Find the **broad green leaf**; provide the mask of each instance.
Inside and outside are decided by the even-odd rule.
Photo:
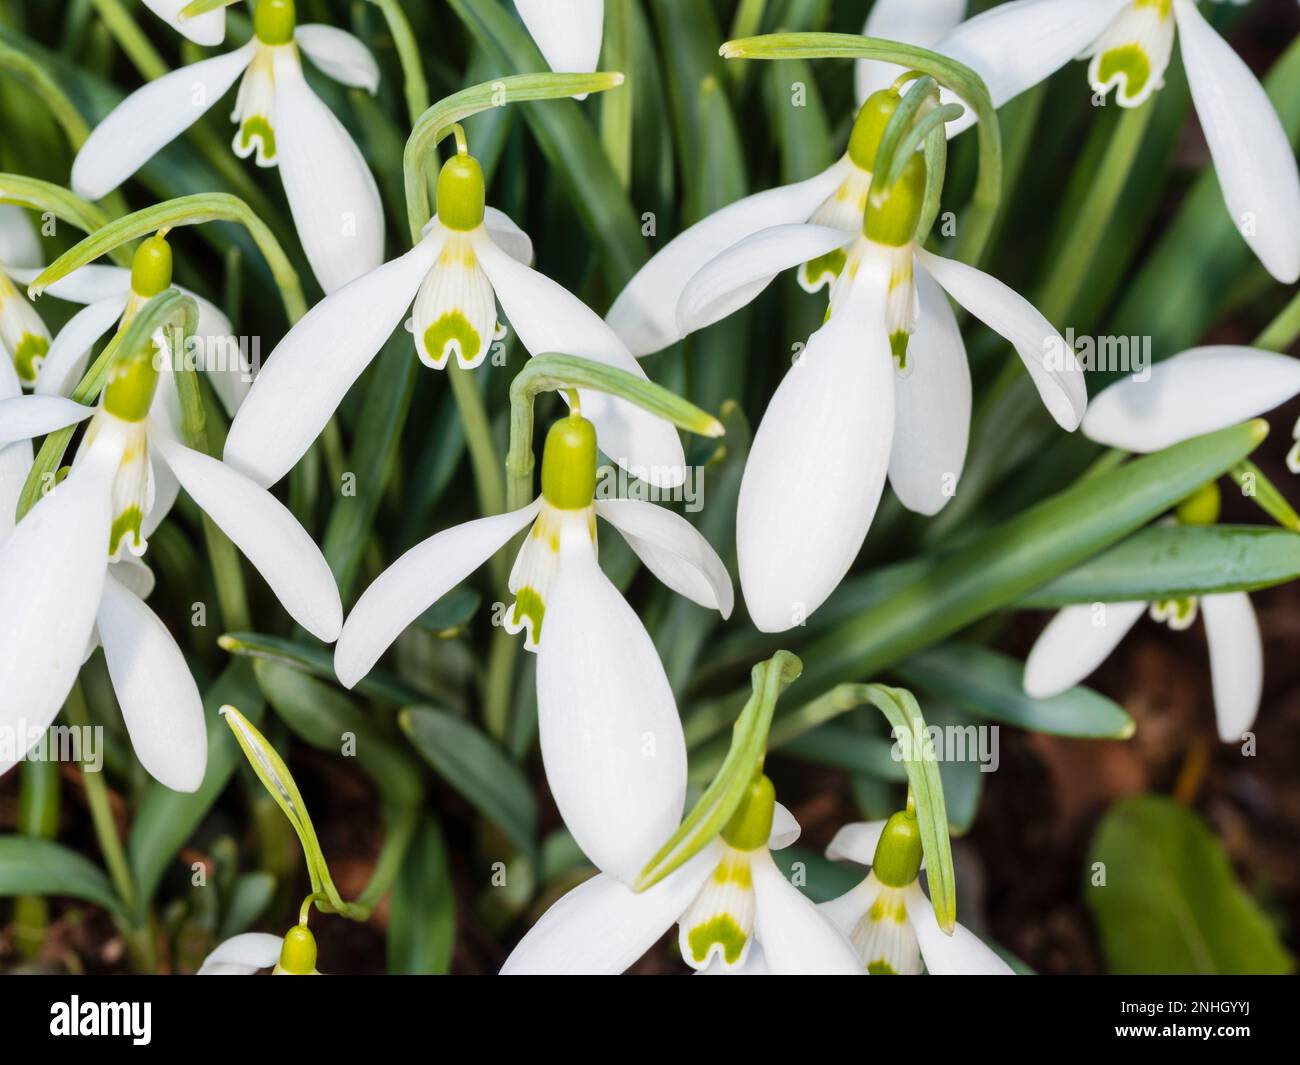
[[[462,586],[447,593],[419,616],[414,623],[422,629],[440,637],[444,637],[456,634],[467,625],[479,608],[482,596],[474,589]]]
[[[518,765],[495,743],[471,724],[446,712],[427,706],[415,706],[403,710],[399,717],[400,725],[422,757],[457,791],[502,830],[525,853],[532,854],[536,848],[537,812],[532,790]]]
[[[1161,526],[1144,529],[1030,594],[1019,604],[1026,607],[1048,608],[1080,603],[1110,603],[1249,591],[1271,586],[1300,577],[1300,536],[1287,530],[1258,526]]]
[[[456,910],[451,871],[444,838],[437,822],[432,816],[426,816],[410,846],[390,897],[387,942],[387,965],[389,974],[410,975],[444,974],[450,971],[456,928]]]
[[[100,905],[119,917],[126,918],[126,911],[114,892],[106,875],[94,864],[79,854],[53,841],[27,836],[2,836],[0,840],[0,896],[46,895],[75,897]]]
[[[903,762],[892,757],[893,742],[883,737],[869,734],[841,724],[824,724],[773,748],[782,754],[805,761],[881,778],[896,783],[903,783],[908,779]]]
[[[256,871],[240,875],[234,882],[222,915],[218,939],[224,940],[247,931],[253,927],[270,905],[276,890],[277,882],[275,876],[267,872]]]
[[[1076,687],[1051,698],[1034,699],[1023,692],[1023,662],[981,646],[968,643],[943,643],[908,657],[891,668],[904,682],[979,717],[1045,733],[1072,737],[1126,739],[1134,733],[1134,723],[1126,712],[1111,700],[1085,687]]]
[[[1123,799],[1112,806],[1100,824],[1089,852],[1083,892],[1098,926],[1109,972],[1119,974],[1283,974],[1295,971],[1295,964],[1257,902],[1241,886],[1218,839],[1196,815],[1166,797],[1147,795]]]

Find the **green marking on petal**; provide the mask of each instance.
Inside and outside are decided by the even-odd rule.
[[[747,941],[747,936],[736,921],[728,914],[720,914],[707,922],[690,930],[688,940],[693,959],[699,964],[703,964],[712,946],[716,944],[721,945],[724,958],[728,964],[734,964],[739,960]]]
[[[110,555],[118,555],[122,540],[129,534],[137,547],[141,542],[141,531],[143,516],[140,508],[135,505],[131,505],[114,520],[111,529],[109,551]]]
[[[867,966],[867,972],[871,975],[898,975],[892,966],[883,959],[870,962]]]
[[[1117,76],[1122,79],[1117,95],[1120,102],[1135,100],[1139,96],[1151,77],[1151,63],[1145,51],[1139,44],[1127,44],[1107,50],[1101,57],[1098,69],[1098,82],[1107,85]]]
[[[49,338],[29,333],[24,333],[14,354],[15,369],[20,380],[29,384],[36,380],[39,360],[43,360],[49,349],[50,343]]]
[[[481,339],[463,312],[455,309],[444,314],[426,330],[424,341],[427,353],[434,362],[440,364],[444,362],[449,355],[449,345],[455,342],[459,344],[461,361],[472,362],[481,349]]]
[[[900,372],[907,369],[907,353],[910,337],[910,333],[906,330],[898,330],[890,334],[890,342],[891,352]]]
[[[520,626],[526,619],[529,624],[531,637],[535,644],[540,641],[545,609],[545,604],[540,594],[533,588],[524,585],[517,594],[511,615],[511,625]]]
[[[838,278],[846,263],[846,252],[842,249],[834,249],[829,252],[808,261],[800,268],[804,287],[814,290],[824,283],[829,283]]]
[[[276,139],[274,129],[270,123],[264,116],[254,115],[243,122],[240,128],[240,139],[241,149],[245,151],[251,150],[254,139],[261,139],[263,157],[269,159],[276,157]]]
[[[748,861],[733,861],[721,861],[713,872],[712,877],[713,882],[720,885],[733,883],[746,890],[752,889],[752,872]]]

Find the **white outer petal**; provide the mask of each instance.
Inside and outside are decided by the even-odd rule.
[[[1017,351],[1049,412],[1062,427],[1070,431],[1078,427],[1087,405],[1085,375],[1072,350],[1058,332],[1037,309],[1007,285],[971,266],[917,249],[917,258],[936,281],[964,308],[1010,342]]]
[[[958,26],[934,44],[934,50],[955,59],[974,69],[985,81],[995,107],[999,107],[1078,57],[1107,27],[1129,0],[1016,0],[998,5]],[[950,136],[975,123],[974,111],[969,108],[961,118],[947,126]],[[1082,89],[1087,82],[1081,77]]]
[[[238,338],[234,333],[234,327],[222,310],[202,296],[177,285],[178,290],[194,299],[197,305],[198,319],[195,337],[202,340],[206,354],[215,358],[221,354],[219,347],[229,346],[230,353],[242,355]],[[205,363],[203,369],[227,415],[234,417],[251,386],[251,380],[245,380],[256,367],[250,367],[250,374],[245,374],[242,367],[220,367],[211,363]]]
[[[1243,592],[1201,596],[1200,605],[1206,628],[1218,732],[1224,742],[1239,742],[1245,732],[1251,728],[1259,708],[1263,686],[1263,648],[1258,622],[1248,595]]]
[[[134,750],[146,770],[167,787],[183,792],[195,792],[203,781],[207,759],[207,739],[201,697],[180,648],[161,620],[135,595],[115,578],[110,568],[97,617],[97,627],[112,682]]]
[[[332,79],[346,86],[363,89],[372,94],[377,92],[380,81],[380,70],[374,55],[358,38],[344,30],[326,24],[300,24],[295,31],[295,39],[304,54],[324,73]]]
[[[769,835],[768,850],[780,850],[790,846],[798,839],[801,833],[801,827],[789,809],[778,801],[774,805],[773,822]]]
[[[630,499],[599,500],[596,504],[597,513],[618,529],[641,560],[666,586],[706,608],[719,610],[724,619],[730,616],[734,603],[734,591],[725,566],[716,552],[696,527],[671,510],[648,502]]]
[[[789,223],[764,229],[745,237],[706,264],[691,278],[682,292],[677,307],[677,332],[684,336],[721,320],[750,303],[784,270],[793,268],[856,240],[858,234],[826,226],[803,223]]]
[[[531,265],[534,257],[532,240],[504,211],[485,205],[484,225],[492,239],[493,243],[512,258],[526,266]]]
[[[245,933],[231,938],[218,945],[200,966],[197,975],[224,975],[251,974],[260,969],[273,967],[279,960],[283,942],[282,937],[263,933]]]
[[[1035,698],[1048,698],[1070,689],[1088,676],[1103,662],[1147,610],[1146,601],[1104,604],[1078,604],[1065,607],[1052,619],[1037,639],[1026,660],[1023,685],[1026,693]],[[1103,624],[1093,625],[1094,609],[1104,606]]]
[[[1147,380],[1132,375],[1108,387],[1091,401],[1082,426],[1084,434],[1098,443],[1142,453],[1157,451],[1187,439],[1233,425],[1272,410],[1300,392],[1300,360],[1264,350],[1237,346],[1213,346],[1190,349],[1151,367]]]
[[[221,528],[263,577],[291,617],[319,639],[328,643],[337,638],[342,624],[342,607],[336,582],[321,552],[287,507],[264,489],[227,464],[169,440],[164,432],[150,432],[150,442],[197,505]]]
[[[202,46],[213,47],[221,44],[225,35],[225,9],[219,9],[186,19],[179,18],[179,12],[189,4],[191,0],[144,0],[145,6],[190,40]]]
[[[280,173],[298,234],[312,270],[327,295],[379,266],[383,263],[384,217],[378,188],[363,156],[342,123],[307,85],[297,56],[289,48],[276,50],[274,65],[277,148]]]
[[[921,310],[918,325],[908,344],[908,361],[912,371],[907,376],[895,375],[895,430],[889,465],[889,482],[905,507],[919,514],[934,515],[952,498],[945,490],[951,480],[954,491],[965,464],[972,407],[972,386],[966,351],[954,313],[943,291],[919,263],[913,273]]]
[[[223,451],[226,460],[262,485],[269,486],[284,476],[310,447],[348,391],[399,324],[440,249],[442,240],[432,238],[421,241],[413,250],[357,280],[311,309],[289,332],[266,360],[234,420]]]
[[[0,400],[0,447],[41,436],[61,428],[79,423],[95,413],[95,409],[60,396],[38,395],[28,395]]]
[[[915,880],[906,890],[906,901],[908,917],[916,933],[919,947],[928,972],[932,975],[1014,975],[1012,968],[977,937],[962,925],[957,924],[951,936],[944,933],[938,924],[931,903]]]
[[[774,862],[769,852],[765,848],[751,854],[751,869],[756,905],[755,930],[771,972],[777,975],[864,975],[864,970],[850,943],[819,910],[817,906],[789,883]]]
[[[118,322],[125,308],[126,300],[123,295],[115,295],[89,304],[73,315],[53,340],[39,371],[35,387],[36,393],[47,395],[67,395],[72,391],[82,375],[94,344]]]
[[[883,487],[894,428],[894,364],[884,332],[884,279],[866,259],[842,308],[812,336],[798,363],[785,374],[755,435],[741,483],[737,515],[737,545],[741,586],[752,621],[762,632],[784,632],[810,615],[832,592],[850,568],[868,532]]]
[[[0,262],[11,276],[16,276],[13,268],[28,268],[39,272],[44,261],[39,237],[24,209],[15,204],[0,204]]]
[[[825,851],[826,858],[832,860],[846,860],[865,866],[872,866],[876,849],[887,822],[883,820],[852,823],[843,826],[838,830]]]
[[[591,73],[596,70],[602,44],[604,0],[515,0],[516,9],[551,70],[555,72]]]
[[[540,504],[536,500],[520,510],[470,521],[435,534],[404,553],[368,587],[351,611],[339,637],[334,659],[335,671],[344,687],[351,688],[368,673],[382,654],[417,616],[490,558],[535,515]]]
[[[33,462],[33,449],[29,440],[0,446],[0,547],[13,529],[17,505],[24,484]],[[22,390],[11,359],[0,357],[0,400],[16,398],[22,395]]]
[[[28,728],[42,729],[55,718],[78,672],[92,631],[107,573],[112,481],[122,449],[109,437],[100,437],[61,484],[41,498],[0,548],[0,686],[0,731],[12,732],[24,721]],[[0,760],[0,774],[13,764]]]
[[[641,378],[646,376],[621,340],[597,314],[557,283],[522,264],[498,247],[482,228],[473,234],[474,249],[510,325],[530,355],[561,352],[620,368]],[[580,390],[582,414],[596,425],[598,446],[610,459],[649,483],[662,487],[676,487],[685,481],[685,455],[675,426],[625,400],[590,390]]]
[[[713,869],[718,857],[716,843],[647,891],[637,894],[613,876],[602,873],[582,883],[553,904],[513,950],[501,970],[501,975],[612,975],[622,973],[645,953],[681,916]]]
[[[853,164],[846,156],[818,175],[804,181],[753,194],[712,213],[671,240],[640,269],[616,299],[605,320],[637,357],[649,355],[683,338],[677,326],[677,306],[685,286],[704,265],[746,237],[768,227],[806,221],[828,196],[833,194]]]
[[[1174,11],[1180,33],[1180,46],[1191,94],[1215,165],[1216,173],[1232,220],[1266,268],[1278,280],[1288,285],[1300,279],[1300,176],[1295,155],[1279,117],[1261,84],[1236,52],[1211,27],[1191,0],[1175,0]]]
[[[846,937],[850,937],[859,921],[868,912],[883,888],[879,880],[873,876],[867,876],[857,885],[841,896],[818,905],[824,917]]]
[[[966,10],[966,0],[874,0],[863,30],[864,36],[888,40],[930,48],[964,19]],[[860,105],[872,92],[889,87],[895,79],[905,72],[905,68],[876,60],[856,60],[854,73],[856,100]]]
[[[660,659],[641,621],[599,568],[587,529],[566,527],[562,534],[558,569],[547,605],[537,664],[537,695],[540,744],[548,782],[561,815],[580,848],[597,867],[629,883],[678,826],[685,799],[687,759],[680,717]]]
[[[121,102],[93,131],[77,155],[72,167],[71,184],[77,194],[94,201],[105,196],[143,166],[161,149],[200,118],[228,91],[252,60],[257,43],[251,42],[238,50],[178,69],[150,82]]]
[[[89,264],[54,282],[43,290],[44,294],[74,303],[89,304],[118,295],[124,304],[129,291],[131,270],[121,267]],[[7,271],[14,280],[29,286],[42,271],[41,267],[31,268],[12,268]]]

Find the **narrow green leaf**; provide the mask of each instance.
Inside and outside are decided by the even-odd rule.
[[[13,204],[51,215],[78,227],[89,234],[108,224],[108,216],[98,207],[64,188],[39,179],[8,173],[0,175],[0,202]],[[122,265],[130,265],[130,254],[124,249],[116,249],[112,256]]]
[[[75,897],[100,905],[118,917],[126,918],[126,911],[114,892],[105,874],[94,864],[79,854],[53,841],[27,836],[2,836],[0,840],[0,896],[42,895]]]
[[[479,608],[482,597],[475,589],[462,586],[447,593],[420,615],[413,623],[426,631],[443,638],[456,634],[467,625]]]
[[[1252,462],[1244,461],[1229,472],[1244,496],[1250,499],[1284,529],[1293,532],[1300,532],[1300,516],[1273,482]]]
[[[1219,841],[1196,815],[1165,797],[1147,795],[1123,799],[1111,807],[1099,826],[1089,853],[1083,891],[1099,928],[1109,972],[1119,974],[1288,974],[1296,967],[1261,907],[1243,890]]]
[[[1189,526],[1159,525],[1141,530],[1119,544],[1085,562],[1023,598],[1019,605],[1034,608],[1053,608],[1071,604],[1112,603],[1207,595],[1236,591],[1249,591],[1276,585],[1300,577],[1300,537],[1289,531],[1261,526]]]
[[[403,975],[440,975],[450,971],[456,926],[456,908],[446,844],[437,821],[426,814],[411,845],[393,888],[389,906],[387,945],[388,973]]]
[[[1023,665],[1020,661],[978,645],[966,643],[942,643],[911,656],[894,666],[891,671],[911,686],[982,718],[1048,734],[1082,738],[1128,739],[1136,727],[1130,717],[1117,703],[1085,687],[1076,687],[1051,698],[1035,699],[1023,693]]]
[[[415,706],[403,710],[398,721],[419,753],[445,780],[482,813],[500,827],[522,851],[531,855],[536,848],[537,812],[532,790],[518,765],[495,743],[471,724],[446,712],[427,706]]]
[[[234,882],[222,915],[218,936],[218,940],[224,940],[250,930],[271,904],[277,885],[276,877],[269,872],[255,871],[240,875]]]

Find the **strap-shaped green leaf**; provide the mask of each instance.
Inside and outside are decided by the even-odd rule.
[[[44,895],[77,897],[97,904],[119,917],[126,917],[126,912],[104,873],[85,857],[53,841],[29,836],[0,836],[0,896]]]
[[[762,768],[769,730],[778,696],[801,674],[802,664],[796,655],[779,650],[772,658],[755,666],[752,675],[752,695],[734,724],[731,747],[717,775],[675,833],[649,861],[632,886],[638,892],[648,889],[682,866],[715,839],[737,808],[755,775]]]
[[[109,219],[102,209],[65,188],[42,180],[15,174],[3,173],[0,177],[0,202],[26,207],[70,223],[91,234],[108,223]],[[121,265],[130,266],[131,257],[127,249],[116,249],[112,255]]]

